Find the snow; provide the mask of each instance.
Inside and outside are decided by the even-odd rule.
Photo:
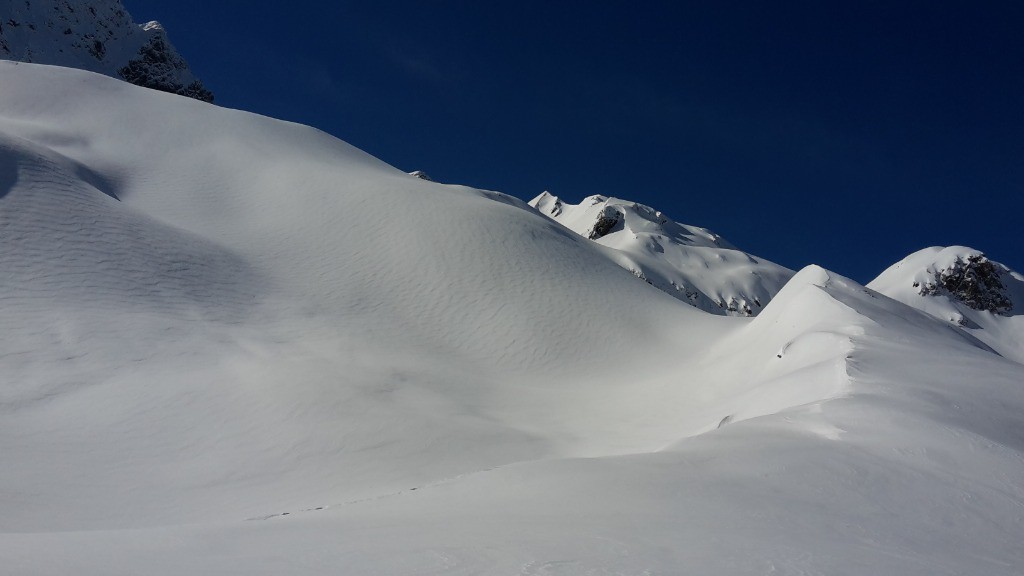
[[[704,228],[677,223],[653,208],[629,201],[597,195],[586,198],[577,205],[569,204],[545,191],[529,203],[543,214],[606,248],[605,253],[609,258],[641,279],[674,297],[707,312],[726,315],[753,316],[758,314],[793,275],[791,270],[741,251],[716,234]]]
[[[977,338],[1008,359],[1024,363],[1024,276],[997,262],[993,263],[1003,287],[1000,291],[1012,306],[1009,310],[990,311],[974,309],[944,289],[939,289],[936,293],[922,294],[922,287],[936,283],[936,275],[962,265],[972,258],[988,259],[978,250],[961,246],[931,247],[918,251],[890,267],[875,279],[868,286],[895,299],[960,328]]]
[[[911,574],[1021,574],[1024,531],[1024,367],[993,353],[983,338],[814,265],[791,276],[752,319],[710,314],[637,280],[612,252],[504,194],[431,182],[411,176],[317,130],[139,88],[85,71],[0,61],[0,442],[0,559],[16,574]],[[714,235],[687,226],[675,238],[688,248],[733,250]],[[723,264],[719,286],[734,286],[731,267]]]
[[[0,23],[0,59],[63,66],[87,70],[130,81],[135,84],[210,101],[212,97],[168,40],[166,32],[157,21],[135,24],[120,0],[8,0],[0,3],[4,20]]]

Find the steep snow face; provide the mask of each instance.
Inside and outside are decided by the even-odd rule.
[[[962,246],[926,248],[910,255],[887,269],[867,286],[960,328],[977,337],[1002,355],[1018,362],[1024,362],[1024,276],[1000,263],[989,260],[981,251]]]
[[[164,30],[157,22],[135,24],[120,0],[6,0],[0,3],[3,20],[0,24],[0,59],[39,63],[84,69],[122,79],[137,85],[212,102],[213,94],[193,75],[186,62],[170,43]]]
[[[629,201],[597,195],[586,198],[578,205],[569,204],[545,191],[529,203],[542,213],[582,236],[610,249],[604,252],[615,262],[641,279],[680,300],[710,313],[739,316],[756,316],[794,274],[791,270],[741,251],[716,234],[706,229],[677,223],[652,208]]]

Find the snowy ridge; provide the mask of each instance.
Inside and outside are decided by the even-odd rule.
[[[1024,561],[1024,427],[1024,367],[993,354],[982,338],[814,265],[794,274],[753,319],[705,313],[638,282],[608,258],[612,252],[501,193],[424,182],[315,129],[182,99],[73,69],[0,62],[0,295],[0,453],[0,557],[21,573],[36,575],[325,574],[622,574],[949,574],[1018,576]],[[732,250],[711,234],[686,227],[694,248]]]
[[[569,204],[545,191],[529,203],[542,213],[584,237],[610,249],[606,253],[619,265],[643,280],[678,299],[705,311],[717,314],[744,316],[756,316],[794,273],[790,270],[741,251],[716,234],[706,229],[677,223],[652,208],[628,201],[597,195],[586,198],[578,205]]]
[[[3,19],[0,23],[0,59],[55,65],[83,69],[122,79],[137,85],[212,102],[213,96],[193,74],[184,60],[170,43],[164,30],[157,21],[136,25],[120,0],[6,0],[1,2]]]
[[[868,285],[877,291],[961,328],[984,342],[1004,356],[1019,362],[1024,361],[1024,276],[1000,263],[989,260],[981,251],[962,246],[932,247],[921,250],[892,265]]]

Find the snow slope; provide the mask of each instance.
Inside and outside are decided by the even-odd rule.
[[[5,63],[2,84],[5,183],[3,233],[5,281],[3,380],[18,383],[3,398],[15,411],[6,424],[33,440],[3,446],[19,471],[0,482],[15,492],[30,484],[37,497],[17,500],[0,525],[44,529],[129,526],[259,514],[288,502],[357,497],[522,458],[628,450],[659,445],[680,425],[669,417],[635,424],[645,406],[607,401],[659,385],[664,375],[619,378],[641,366],[657,367],[682,348],[698,349],[703,334],[725,331],[728,324],[677,304],[607,261],[591,244],[540,217],[520,201],[495,193],[438,185],[412,177],[314,129],[216,108],[67,69]],[[37,482],[75,469],[81,491]],[[190,494],[202,507],[176,501],[173,494]],[[65,516],[43,513],[57,505]]]
[[[890,267],[868,285],[875,290],[967,331],[1008,359],[1024,363],[1024,276],[997,262],[991,261],[980,251],[961,246],[927,248],[913,254]]]
[[[607,248],[605,252],[612,260],[641,279],[671,295],[700,309],[711,313],[744,316],[757,315],[793,274],[791,270],[741,251],[716,234],[706,229],[677,223],[652,208],[632,202],[598,195],[586,198],[578,205],[569,204],[545,191],[529,203],[542,213],[579,234]]]
[[[87,70],[126,80],[134,84],[211,102],[214,96],[193,74],[185,61],[170,43],[164,30],[157,21],[136,25],[120,0],[0,0],[0,59],[56,65]]]
[[[606,250],[503,194],[421,181],[314,129],[146,90],[83,71],[0,61],[0,444],[6,467],[0,478],[0,559],[17,574],[835,574],[1020,574],[1024,530],[1024,367],[997,356],[972,335],[816,266],[798,272],[755,319],[707,314],[641,282],[608,259]]]

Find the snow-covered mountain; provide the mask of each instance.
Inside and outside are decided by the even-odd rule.
[[[619,265],[643,280],[678,299],[710,313],[746,316],[756,316],[795,273],[791,270],[741,251],[716,234],[704,228],[677,223],[658,211],[638,203],[597,195],[586,198],[578,205],[569,204],[545,191],[529,202],[531,206],[573,231],[609,249],[604,252]]]
[[[868,287],[961,328],[979,339],[1007,358],[1024,363],[1024,276],[1002,264],[990,260],[981,251],[961,246],[933,247],[918,251],[890,267],[870,283]]]
[[[214,96],[191,71],[187,63],[174,48],[160,24],[154,21],[142,24],[135,24],[120,0],[1,0],[0,5],[0,59],[55,65],[83,69],[122,79],[137,85],[212,102]]]
[[[1018,576],[1024,563],[1024,366],[998,356],[975,335],[814,265],[795,273],[754,318],[709,314],[639,282],[609,259],[610,251],[506,195],[415,178],[315,129],[147,90],[81,70],[0,61],[0,454],[0,557],[7,572],[32,575],[329,574],[831,574],[977,574]]]

